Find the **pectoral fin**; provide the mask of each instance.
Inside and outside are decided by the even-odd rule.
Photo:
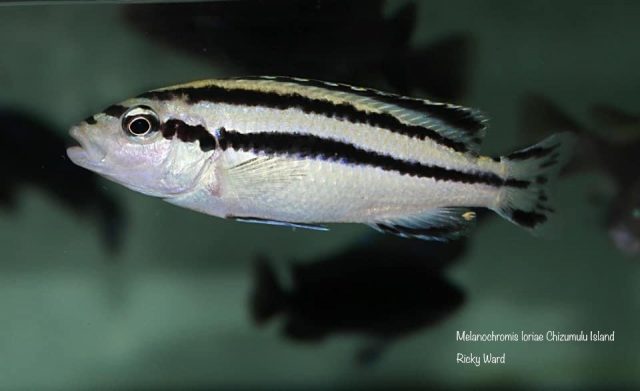
[[[288,186],[304,178],[307,174],[307,170],[304,161],[274,157],[256,156],[247,156],[232,162],[226,167],[225,186],[227,193],[231,196],[238,198],[253,198],[258,195],[278,191],[282,191]]]

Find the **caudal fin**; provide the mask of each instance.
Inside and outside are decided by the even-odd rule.
[[[254,290],[251,297],[250,305],[252,317],[257,324],[263,323],[280,311],[284,304],[285,300],[285,293],[281,287],[274,272],[270,267],[266,258],[259,258],[256,262],[254,268]]]
[[[559,133],[549,137],[539,143],[501,158],[502,162],[506,165],[506,175],[509,179],[499,194],[496,206],[494,210],[508,220],[520,226],[530,229],[536,229],[547,221],[554,211],[549,204],[549,195],[547,188],[570,157],[570,153],[574,143],[574,136],[569,133]]]

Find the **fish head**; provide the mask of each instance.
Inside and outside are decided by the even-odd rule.
[[[88,118],[70,129],[70,135],[80,144],[67,149],[67,154],[72,162],[133,190],[148,195],[165,198],[172,198],[193,190],[197,184],[212,153],[204,153],[195,142],[185,143],[167,133],[166,124],[176,110],[167,102],[160,102],[142,98],[134,98],[109,107],[104,111]]]

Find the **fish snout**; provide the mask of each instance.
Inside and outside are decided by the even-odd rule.
[[[105,150],[98,145],[97,143],[92,141],[87,132],[86,127],[79,125],[71,128],[69,132],[70,136],[79,144],[72,146],[67,149],[67,154],[71,161],[78,165],[85,167],[89,164],[94,165],[98,164],[105,158],[106,154]]]

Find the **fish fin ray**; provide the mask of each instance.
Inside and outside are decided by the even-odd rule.
[[[232,219],[239,222],[252,223],[271,225],[288,227],[293,228],[299,228],[311,230],[322,231],[327,231],[330,229],[328,227],[321,225],[301,223],[292,222],[275,220],[257,218],[255,217],[247,217],[229,216],[228,219]]]
[[[229,165],[225,167],[226,172],[225,179],[225,191],[228,197],[239,200],[250,199],[265,194],[285,191],[286,187],[304,178],[308,174],[304,161],[268,156],[252,156],[240,155],[234,158],[230,158]],[[324,231],[328,230],[327,227],[319,225],[277,220],[266,219],[248,216],[229,216],[227,218],[242,222],[256,223]]]
[[[404,96],[368,88],[362,88],[340,83],[326,82],[317,80],[277,76],[238,77],[234,80],[257,80],[267,83],[287,83],[305,86],[312,88],[323,89],[322,94],[339,103],[352,103],[366,110],[379,113],[386,113],[409,125],[414,125],[437,133],[444,138],[463,144],[471,151],[476,152],[485,134],[487,118],[478,110],[457,105]]]
[[[518,185],[505,184],[500,191],[493,210],[503,217],[519,226],[538,231],[555,211],[550,206],[549,194],[547,190],[550,184],[557,176],[559,172],[566,164],[571,156],[571,152],[575,143],[575,136],[568,132],[553,135],[530,147],[512,153],[500,159],[506,166],[506,175],[516,181]]]
[[[374,90],[378,96],[360,99],[361,103],[368,105],[377,110],[390,113],[402,121],[408,124],[430,129],[450,140],[464,144],[469,150],[477,152],[486,132],[486,117],[478,110],[448,103],[443,103],[380,92]],[[394,103],[387,102],[387,100],[395,101]]]
[[[402,216],[377,220],[369,224],[373,228],[384,233],[389,233],[403,237],[430,240],[447,241],[456,239],[462,237],[472,228],[476,216],[474,212],[467,208],[455,207],[442,207],[428,210],[416,215]]]
[[[254,156],[239,161],[225,167],[225,188],[227,193],[232,197],[240,199],[251,198],[257,195],[277,191],[281,191],[288,186],[304,178],[308,174],[303,161],[266,156]]]

